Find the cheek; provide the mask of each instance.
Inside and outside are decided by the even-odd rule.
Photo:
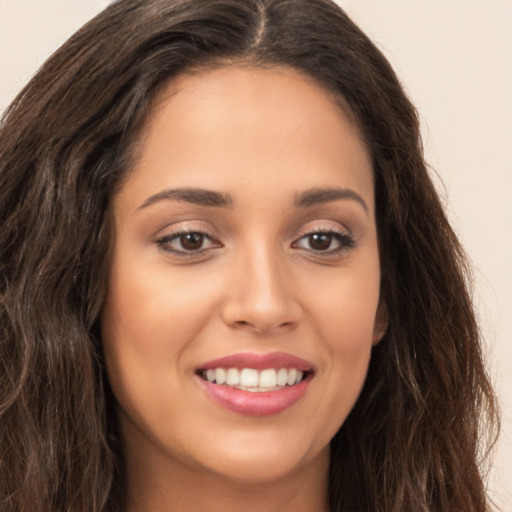
[[[126,258],[115,261],[110,278],[107,301],[102,316],[103,333],[107,339],[124,340],[123,344],[130,344],[143,355],[149,354],[153,351],[179,349],[180,345],[190,339],[206,320],[215,300],[212,291],[216,285],[210,280],[203,280],[197,275],[193,276],[183,272],[172,272],[165,263],[153,264],[138,261],[132,262]]]
[[[308,284],[310,288],[310,298],[309,302],[310,316],[316,322],[316,326],[321,332],[327,348],[333,355],[341,351],[345,351],[356,354],[359,349],[372,344],[373,335],[380,294],[380,273],[378,255],[376,251],[369,251],[365,258],[361,258],[352,265],[332,273],[326,277],[321,276],[310,280]]]
[[[365,381],[373,344],[375,320],[379,299],[379,282],[380,276],[377,262],[367,267],[365,272],[340,276],[339,280],[333,279],[320,298],[313,300],[311,317],[316,319],[315,327],[326,354],[325,363],[319,370],[327,376],[325,392],[327,410],[338,411],[334,422],[333,435],[346,418],[357,399]]]
[[[121,403],[147,401],[147,397],[155,396],[155,389],[169,389],[173,386],[172,377],[179,371],[183,372],[187,367],[183,363],[183,354],[194,342],[210,317],[216,299],[214,295],[215,283],[208,282],[202,285],[200,277],[193,278],[179,273],[172,273],[166,265],[133,264],[128,258],[118,258],[114,263],[110,278],[107,300],[102,313],[102,338],[109,378],[115,394]]]
[[[375,311],[373,307],[369,308],[367,303],[351,301],[332,310],[329,319],[325,321],[322,336],[329,358],[330,368],[336,380],[343,382],[343,389],[348,390],[359,389],[364,381],[366,374],[372,347],[372,340]]]

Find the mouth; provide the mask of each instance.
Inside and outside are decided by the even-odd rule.
[[[311,375],[311,371],[303,371],[293,367],[291,368],[271,368],[260,370],[253,368],[212,368],[198,371],[199,377],[210,383],[250,392],[262,392],[277,391],[290,386],[295,386]]]
[[[221,406],[239,414],[254,416],[267,416],[282,412],[298,402],[305,394],[308,387],[314,376],[314,369],[311,363],[292,355],[281,353],[262,354],[242,353],[211,361],[202,365],[196,371],[196,375],[200,384],[214,401]]]

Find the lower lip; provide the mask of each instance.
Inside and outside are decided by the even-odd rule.
[[[212,399],[220,405],[236,413],[251,416],[268,416],[280,413],[290,408],[304,396],[311,380],[311,376],[308,376],[298,384],[291,386],[287,386],[279,390],[264,392],[250,392],[223,385],[218,385],[197,377],[204,388]]]

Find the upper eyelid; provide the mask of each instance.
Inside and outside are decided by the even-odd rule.
[[[155,234],[155,238],[158,239],[194,232],[203,234],[211,238],[217,238],[218,230],[213,228],[211,225],[205,226],[205,222],[201,220],[186,220],[170,224],[159,230],[157,234]]]
[[[155,241],[173,237],[183,234],[195,232],[203,234],[209,239],[213,241],[220,242],[227,238],[232,238],[234,234],[231,229],[226,230],[226,226],[220,230],[209,223],[201,219],[188,219],[167,226],[159,231],[154,237]],[[332,220],[323,218],[307,222],[295,227],[284,237],[294,242],[303,237],[313,233],[326,232],[331,232],[346,236],[354,236],[354,232],[345,224],[337,220]]]
[[[330,229],[319,229],[309,230],[298,236],[296,239],[296,241],[314,234],[330,234],[339,235],[343,237],[349,237],[353,236],[348,232],[345,232],[345,231],[333,228],[328,228]]]
[[[192,223],[199,222],[204,225],[204,221],[188,221],[171,224],[160,230],[155,236],[155,238],[161,238],[170,236],[195,232],[203,234],[213,238],[219,238],[223,237],[220,230],[213,227],[205,227],[201,225],[195,226]],[[332,221],[322,220],[310,222],[297,229],[293,228],[295,234],[289,236],[298,237],[303,236],[309,233],[320,232],[328,232],[333,231],[348,235],[352,234],[352,230],[345,225],[337,221]],[[172,226],[178,225],[177,228]]]
[[[305,227],[301,228],[296,236],[296,239],[300,238],[309,234],[315,233],[328,232],[334,232],[343,235],[353,236],[352,230],[338,222],[332,221],[326,221],[324,220],[315,225],[311,225],[312,223],[305,224]]]

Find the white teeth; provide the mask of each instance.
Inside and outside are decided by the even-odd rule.
[[[235,368],[231,368],[227,370],[226,375],[226,384],[230,386],[236,386],[240,384],[240,371]]]
[[[287,385],[293,385],[296,383],[297,375],[297,371],[295,368],[291,368],[288,371]]]
[[[281,368],[277,373],[277,385],[279,386],[283,386],[287,384],[288,376],[288,372],[285,368]]]
[[[240,372],[240,385],[247,387],[257,387],[259,378],[258,371],[254,369],[246,368]]]
[[[203,374],[203,378],[212,383],[234,387],[252,392],[271,391],[282,389],[286,385],[291,386],[300,383],[304,377],[304,372],[293,368],[265,369],[260,371],[250,368],[237,369],[239,368],[216,368],[206,370]]]
[[[216,370],[215,368],[215,380],[217,384],[224,384],[226,381],[226,372],[225,370],[221,368],[217,368]]]
[[[276,372],[274,369],[266,369],[261,371],[259,379],[259,387],[264,387],[266,388],[275,387],[277,383],[277,379]]]

